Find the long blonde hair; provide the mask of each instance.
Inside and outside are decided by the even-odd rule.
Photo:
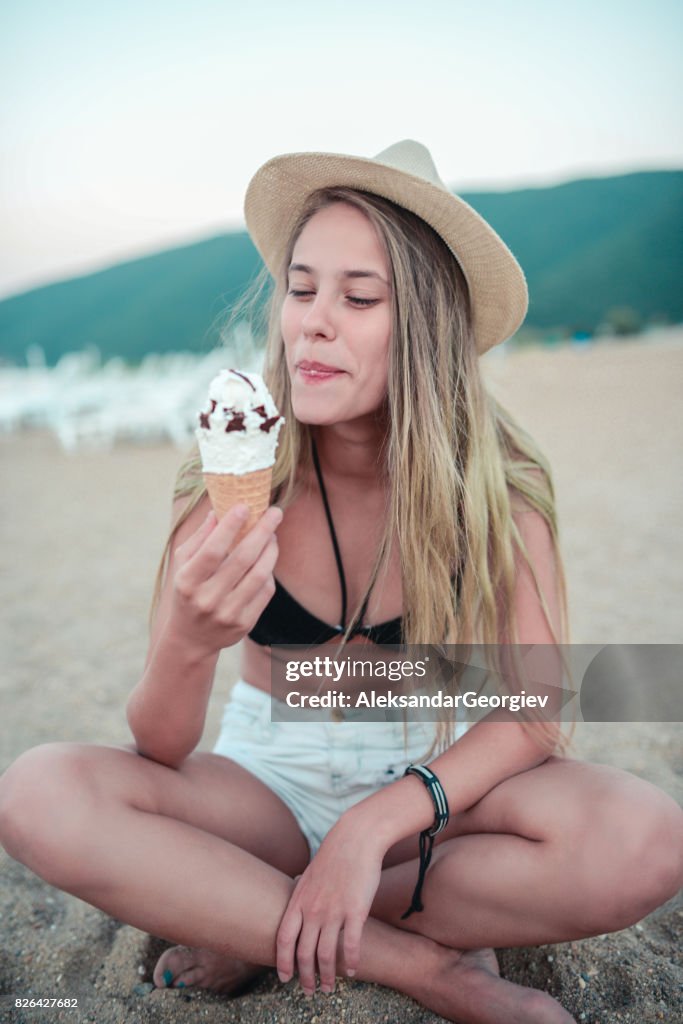
[[[392,289],[392,329],[387,398],[388,426],[377,464],[388,482],[385,526],[366,592],[388,567],[393,538],[399,543],[403,586],[403,638],[407,644],[482,644],[495,646],[518,643],[514,599],[516,550],[530,564],[510,507],[512,493],[542,515],[551,533],[560,599],[560,636],[556,635],[547,604],[531,567],[541,605],[556,644],[569,643],[566,582],[559,544],[554,488],[549,463],[532,438],[485,388],[475,344],[467,283],[455,258],[439,235],[418,216],[376,195],[344,187],[321,189],[311,194],[292,233],[269,299],[264,378],[284,418],[273,474],[273,493],[283,508],[293,501],[312,468],[311,427],[295,419],[279,321],[293,249],[306,224],[320,209],[342,201],[362,212],[374,227],[388,258]],[[175,532],[206,492],[196,447],[179,471],[173,496],[190,498],[169,535],[157,578],[151,614],[156,607]],[[548,725],[540,725],[535,734],[548,751],[565,748],[570,741]],[[453,715],[445,714],[438,722],[431,752],[452,742]],[[364,595],[349,620],[346,637],[362,606]],[[260,295],[268,276],[265,269],[255,285]],[[232,315],[236,318],[252,300],[248,298]]]

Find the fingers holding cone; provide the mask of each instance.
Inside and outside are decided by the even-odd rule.
[[[223,474],[205,473],[204,477],[210,501],[217,519],[221,520],[236,504],[245,504],[249,509],[249,517],[233,542],[233,546],[237,544],[257,522],[270,504],[272,467],[245,474]]]

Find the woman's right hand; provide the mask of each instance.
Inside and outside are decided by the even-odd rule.
[[[237,545],[233,545],[248,516],[246,505],[237,505],[219,521],[211,510],[199,528],[175,549],[170,624],[172,630],[200,656],[218,653],[221,649],[239,643],[253,627],[275,591],[273,572],[278,556],[278,548],[275,532],[282,519],[282,510],[272,505]]]

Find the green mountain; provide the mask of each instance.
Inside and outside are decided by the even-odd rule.
[[[105,360],[116,355],[133,364],[151,352],[187,351],[206,352],[216,344],[222,317],[257,273],[262,263],[247,233],[236,232],[129,261],[83,276],[45,286],[0,301],[0,359],[22,364],[27,345],[41,345],[49,364],[54,364],[63,353],[95,345]]]
[[[550,188],[521,190],[503,194],[479,193],[466,196],[467,201],[496,228],[518,258],[529,281],[530,303],[526,324],[531,327],[594,330],[614,307],[631,308],[642,320],[678,323],[683,317],[683,171],[637,172],[617,177],[576,181]]]
[[[593,331],[608,318],[618,326],[683,321],[683,171],[655,171],[576,181],[557,186],[500,193],[467,193],[462,196],[499,232],[523,266],[529,283],[530,307],[525,326],[542,330]],[[256,275],[262,263],[246,232],[235,232],[119,264],[98,272],[35,289],[0,301],[0,359],[23,364],[27,345],[40,345],[51,365],[64,353],[95,344],[105,359],[116,355],[134,363],[148,353],[184,350],[204,352],[216,344],[223,316]]]

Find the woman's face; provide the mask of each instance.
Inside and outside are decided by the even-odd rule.
[[[391,332],[391,297],[388,262],[374,228],[364,214],[350,205],[338,202],[317,212],[306,225],[295,245],[288,273],[288,290],[281,312],[281,327],[291,385],[292,402],[295,415],[303,423],[326,425],[349,422],[376,412],[383,402],[387,391],[389,345]]]

